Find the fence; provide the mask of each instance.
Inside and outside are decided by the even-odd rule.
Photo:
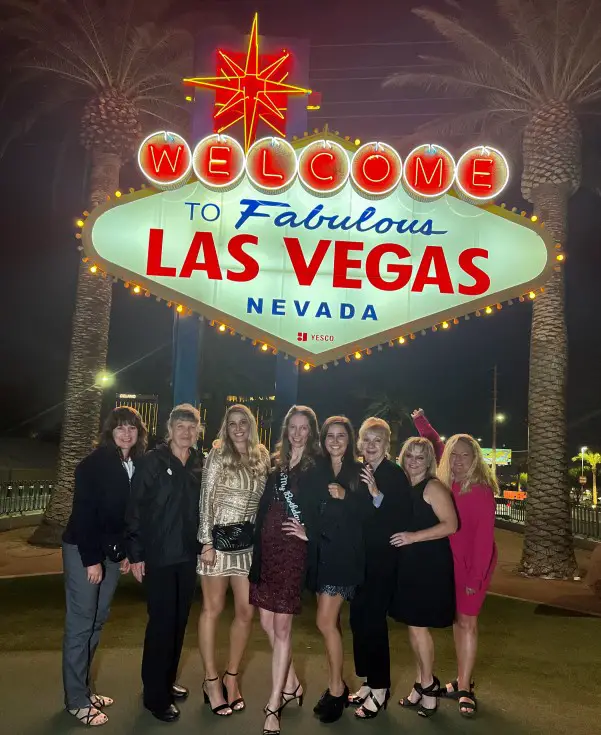
[[[585,538],[601,541],[601,509],[582,505],[572,502],[571,507],[572,529],[574,535]],[[497,498],[496,517],[501,520],[504,520],[520,524],[524,524],[526,520],[526,514],[527,500],[521,501],[516,500],[512,501],[505,501]]]
[[[31,513],[40,513],[44,511],[48,503],[53,487],[53,482],[41,481],[40,482],[24,483],[6,482],[0,483],[0,516],[10,516]]]

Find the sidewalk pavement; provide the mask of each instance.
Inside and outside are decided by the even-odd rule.
[[[495,536],[499,554],[497,566],[490,589],[492,593],[529,601],[551,607],[561,608],[585,614],[601,615],[601,599],[595,597],[582,581],[562,581],[525,578],[516,572],[521,554],[523,538],[521,534],[496,528]],[[27,541],[33,530],[32,528],[20,528],[0,533],[0,578],[62,573],[62,561],[60,549],[47,549],[30,546]],[[576,549],[576,555],[582,579],[584,580],[592,551]]]

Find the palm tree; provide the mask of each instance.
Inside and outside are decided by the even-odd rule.
[[[4,14],[3,34],[18,44],[19,50],[11,65],[12,82],[30,91],[35,103],[30,115],[9,133],[9,137],[26,133],[40,117],[62,108],[69,119],[79,124],[79,140],[86,150],[91,164],[88,191],[90,208],[98,205],[119,188],[119,174],[122,166],[133,154],[145,128],[158,129],[182,112],[184,102],[179,83],[192,66],[191,40],[185,31],[166,28],[160,21],[170,2],[137,0],[0,0],[0,8]],[[99,375],[105,369],[112,294],[110,279],[94,276],[84,263],[79,268],[56,487],[42,523],[31,540],[40,545],[57,545],[70,513],[75,466],[90,450],[98,431],[101,402],[101,386],[97,385]]]
[[[593,508],[597,506],[598,497],[597,488],[597,469],[601,463],[601,453],[593,452],[588,451],[572,457],[572,461],[580,464],[583,462],[590,467],[592,474],[592,502]]]
[[[566,241],[568,200],[581,185],[581,130],[578,117],[597,111],[601,100],[601,4],[594,0],[496,0],[500,23],[489,23],[497,40],[490,40],[467,21],[422,8],[413,11],[430,24],[462,55],[462,60],[435,60],[442,66],[430,72],[396,74],[387,83],[399,86],[417,85],[427,89],[440,89],[472,98],[467,110],[427,128],[451,135],[480,132],[506,140],[514,133],[521,137],[523,158],[522,193],[559,244]],[[528,515],[520,570],[529,575],[562,578],[572,577],[576,569],[571,528],[567,466],[565,399],[567,375],[567,338],[564,310],[564,273],[557,267],[543,294],[534,301],[530,353],[529,415],[530,439]],[[508,32],[507,40],[501,40],[504,27]]]
[[[385,420],[389,425],[391,429],[391,442],[390,453],[392,458],[397,458],[399,454],[401,441],[400,436],[401,427],[410,415],[410,413],[405,404],[399,398],[393,397],[386,393],[382,393],[373,397],[365,412],[365,418],[370,417],[376,417]]]

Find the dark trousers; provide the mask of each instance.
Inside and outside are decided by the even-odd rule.
[[[358,588],[350,606],[350,621],[353,637],[353,647],[355,668],[357,676],[365,680],[367,685],[373,689],[385,689],[390,687],[390,657],[387,616],[394,580],[392,569],[368,569],[365,583]]]
[[[146,590],[148,619],[145,636],[142,666],[142,678],[144,690],[144,704],[148,709],[159,711],[166,709],[173,701],[171,689],[176,679],[185,632],[196,584],[196,560],[189,562],[161,567],[146,566],[144,584]]]

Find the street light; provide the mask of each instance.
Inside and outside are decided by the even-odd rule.
[[[497,415],[496,413],[495,420],[499,423],[503,423],[506,419],[506,415],[502,413],[498,413]]]
[[[102,388],[107,388],[113,385],[115,379],[114,375],[105,371],[98,374],[96,380],[96,385]]]

